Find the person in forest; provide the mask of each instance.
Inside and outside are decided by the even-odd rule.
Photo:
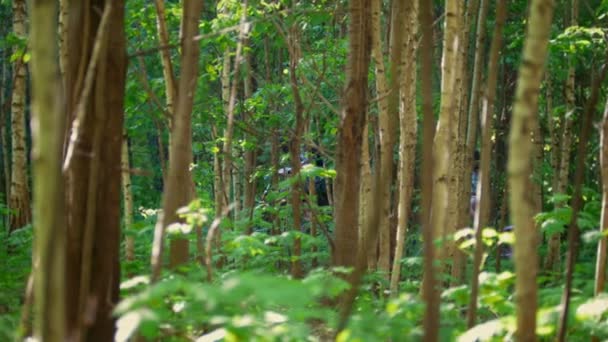
[[[476,195],[477,188],[477,184],[479,180],[479,164],[480,154],[477,150],[474,152],[473,169],[471,175],[471,187],[470,210],[470,214],[472,219],[474,220],[475,211],[478,202],[477,193]]]

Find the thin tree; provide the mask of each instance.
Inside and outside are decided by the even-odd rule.
[[[123,221],[125,230],[131,229],[133,218],[133,198],[131,186],[131,179],[129,153],[129,143],[127,134],[124,131],[123,136],[123,141],[121,151],[121,169],[123,201]],[[125,256],[127,261],[134,261],[135,257],[135,239],[133,235],[128,232],[125,237]]]
[[[488,76],[486,81],[485,94],[482,100],[481,123],[481,137],[480,178],[476,189],[478,201],[476,208],[474,221],[475,237],[475,247],[473,267],[471,282],[471,294],[467,314],[467,325],[470,329],[475,325],[477,310],[477,305],[479,285],[479,275],[483,253],[482,230],[489,221],[490,203],[490,164],[492,145],[491,139],[492,127],[492,118],[494,111],[494,105],[496,94],[500,52],[502,45],[503,28],[506,19],[507,9],[507,0],[499,0],[497,4],[495,26],[490,51],[488,67]]]
[[[602,192],[602,206],[600,224],[600,231],[603,233],[608,229],[608,98],[604,110],[603,119],[601,125],[600,153]],[[597,295],[604,291],[605,286],[608,243],[608,237],[603,234],[600,241],[598,242],[597,257],[595,275],[595,289],[594,294]]]
[[[580,134],[580,139],[577,151],[578,158],[574,178],[573,189],[574,189],[571,202],[572,214],[568,228],[568,249],[566,259],[566,276],[562,299],[562,305],[563,309],[561,313],[558,334],[558,341],[563,342],[566,338],[566,334],[574,269],[578,250],[579,231],[578,222],[578,215],[583,205],[582,190],[586,165],[585,167],[587,149],[593,123],[593,118],[599,98],[601,87],[608,73],[608,54],[607,54],[600,72],[594,76],[590,91],[590,95],[585,105]]]
[[[441,101],[439,119],[433,145],[433,198],[432,203],[431,226],[437,236],[442,238],[443,247],[441,251],[440,259],[444,262],[458,257],[456,251],[454,243],[448,241],[448,235],[455,233],[457,218],[457,209],[455,201],[456,189],[456,177],[453,169],[456,165],[456,159],[457,150],[455,144],[458,138],[458,114],[455,89],[457,82],[459,61],[457,57],[461,42],[459,32],[461,15],[459,1],[453,0],[447,0],[445,9],[446,15],[443,42],[441,93]]]
[[[29,184],[27,180],[27,172],[28,168],[27,164],[26,127],[25,106],[26,102],[26,69],[24,57],[25,52],[17,52],[18,57],[15,61],[13,70],[14,74],[14,82],[12,95],[11,114],[11,126],[12,158],[10,195],[8,205],[12,212],[10,216],[9,225],[9,231],[13,231],[26,225],[31,221],[31,212],[30,203]],[[26,23],[27,17],[26,4],[26,0],[15,0],[13,3],[13,33],[18,37],[22,39],[26,39]]]
[[[422,154],[422,164],[421,175],[432,175],[433,163],[433,146],[435,122],[433,110],[432,75],[433,49],[433,24],[432,3],[426,0],[418,0],[419,10],[418,17],[421,33],[421,41],[419,59],[420,63],[423,118],[422,123],[423,135]],[[422,197],[422,216],[424,260],[424,269],[422,295],[425,305],[425,310],[423,320],[424,340],[432,342],[438,340],[439,322],[439,294],[437,290],[437,276],[438,270],[435,264],[435,232],[432,228],[430,219],[431,213],[431,203],[433,192],[433,186],[432,177],[422,177],[421,183]]]
[[[346,328],[367,263],[367,251],[377,239],[378,229],[373,223],[377,223],[380,210],[380,201],[375,202],[363,231],[363,236],[359,245],[357,226],[361,168],[360,156],[367,103],[367,90],[368,72],[370,61],[371,39],[371,0],[352,0],[349,4],[350,21],[349,26],[349,53],[347,61],[346,78],[346,84],[338,136],[338,142],[336,192],[337,198],[335,212],[335,245],[334,265],[343,266],[354,266],[354,270],[350,277],[351,288],[344,294],[341,301],[337,333]],[[378,198],[382,187],[380,173],[375,173],[372,198]]]
[[[528,193],[530,186],[530,179],[532,172],[532,146],[531,135],[535,124],[540,84],[543,77],[554,6],[553,0],[533,0],[530,5],[530,11],[523,51],[522,62],[520,66],[510,134],[509,147],[508,174],[511,215],[514,226],[516,239],[514,248],[515,268],[516,274],[515,295],[517,320],[516,337],[518,341],[536,341],[536,331],[537,289],[536,278],[538,270],[538,236],[533,219],[533,210],[534,204]]]
[[[59,72],[57,40],[56,1],[50,0],[36,0],[31,3],[32,24],[31,29],[32,110],[32,165],[33,163],[35,245],[34,249],[35,291],[35,338],[42,341],[58,342],[66,340],[65,325],[65,238],[64,191],[62,171],[62,149],[64,137],[64,125],[65,121],[63,95],[63,83]]]
[[[572,57],[568,57],[568,71],[566,83],[564,91],[565,91],[566,112],[561,120],[562,131],[560,135],[556,141],[559,145],[559,167],[554,170],[554,194],[565,194],[568,190],[571,160],[572,140],[572,130],[574,121],[572,118],[576,109],[575,96],[575,70]],[[561,243],[560,234],[553,234],[549,240],[549,248],[545,259],[544,266],[545,270],[556,270],[560,264],[560,251]],[[570,15],[569,26],[576,26],[578,21],[578,0],[570,0]]]
[[[398,221],[395,251],[390,281],[390,295],[395,297],[398,293],[398,284],[400,279],[401,263],[409,217],[411,213],[411,202],[413,190],[414,173],[416,154],[417,132],[416,93],[416,38],[418,29],[417,17],[418,11],[416,2],[406,2],[401,13],[396,15],[405,15],[404,25],[403,56],[403,76],[400,81],[400,102],[399,119],[400,123],[399,158],[399,167],[398,176],[399,180],[398,203]]]
[[[333,257],[333,264],[339,266],[354,266],[356,262],[356,255],[358,240],[358,217],[361,168],[360,157],[367,102],[367,86],[370,50],[370,0],[352,0],[349,4],[350,21],[349,26],[349,52],[346,72],[347,76],[338,132],[336,167],[337,174],[335,186],[335,238],[336,248]]]
[[[192,158],[192,143],[191,116],[197,78],[199,70],[198,66],[200,51],[198,44],[194,39],[198,32],[198,25],[203,5],[203,0],[184,0],[183,11],[181,73],[179,84],[177,100],[172,129],[173,140],[170,146],[169,161],[169,170],[163,196],[163,213],[156,226],[152,256],[152,281],[157,281],[160,275],[162,258],[164,232],[167,226],[180,221],[176,210],[186,205],[193,199],[191,190],[192,176],[189,168]],[[173,239],[171,243],[171,256],[170,265],[175,266],[188,260],[188,239]]]

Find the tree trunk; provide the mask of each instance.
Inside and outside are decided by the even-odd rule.
[[[421,181],[422,203],[421,207],[424,257],[424,270],[422,290],[422,295],[425,305],[425,310],[423,320],[424,340],[431,342],[437,341],[440,321],[439,312],[439,293],[437,287],[437,279],[438,269],[435,265],[436,256],[434,243],[436,235],[430,220],[433,189],[433,178],[428,175],[433,175],[433,146],[435,122],[433,108],[432,70],[433,54],[433,24],[432,3],[426,0],[418,0],[419,10],[418,17],[421,33],[421,41],[419,58],[421,74],[421,89],[423,116],[422,122],[423,132]]]
[[[165,83],[166,101],[167,111],[170,115],[174,115],[174,101],[176,94],[175,81],[172,63],[170,56],[170,49],[159,49]],[[163,0],[155,0],[155,6],[157,17],[157,22],[158,38],[161,46],[169,46],[169,37],[165,17],[165,8]]]
[[[169,169],[163,197],[163,208],[162,223],[158,225],[155,233],[153,253],[153,268],[152,281],[158,280],[160,274],[164,231],[168,225],[181,221],[176,213],[179,208],[188,204],[192,199],[191,185],[192,181],[192,175],[189,167],[192,160],[192,144],[191,115],[193,107],[193,101],[199,68],[198,67],[200,52],[198,44],[194,39],[198,32],[198,26],[203,4],[202,0],[185,0],[183,14],[181,72],[175,113],[173,121],[172,132],[173,141],[170,145],[169,162]],[[170,266],[174,267],[188,261],[188,239],[181,238],[172,240],[170,246]]]
[[[244,196],[243,207],[249,218],[247,222],[246,231],[249,235],[252,231],[252,222],[253,212],[255,205],[256,183],[255,179],[253,177],[255,172],[257,155],[256,153],[256,149],[252,147],[246,147],[244,154],[245,163],[244,170]],[[253,93],[252,74],[253,72],[251,60],[251,53],[247,53],[245,62],[244,94],[246,99],[250,99]],[[244,114],[244,120],[250,125],[254,124],[252,112],[246,111]],[[248,136],[247,139],[251,139],[252,145],[256,142],[254,136]]]
[[[292,183],[291,200],[293,215],[293,229],[298,233],[302,231],[301,191],[302,185],[300,178],[301,163],[300,158],[301,149],[300,144],[301,138],[304,132],[304,106],[300,94],[297,78],[297,70],[300,57],[300,34],[296,25],[289,28],[288,39],[290,84],[294,100],[295,118],[295,131],[292,136],[289,148],[292,168],[292,177],[296,177],[296,181]],[[301,258],[301,239],[297,235],[294,240],[294,250],[292,260],[291,275],[295,278],[302,278],[304,274]]]
[[[573,192],[571,203],[572,213],[567,231],[568,247],[566,262],[565,283],[563,292],[561,305],[563,309],[560,316],[558,335],[557,341],[561,342],[565,341],[568,322],[571,294],[573,283],[573,277],[577,254],[580,235],[580,231],[578,225],[578,215],[583,206],[582,189],[585,175],[587,146],[592,132],[593,121],[601,87],[608,73],[608,55],[607,53],[600,72],[594,75],[589,96],[582,117],[577,154],[578,158],[574,175]]]
[[[458,42],[456,46],[453,59],[454,63],[452,70],[454,81],[452,92],[455,114],[455,123],[452,128],[456,139],[451,142],[453,150],[451,154],[449,187],[451,188],[449,193],[451,197],[448,203],[448,215],[451,219],[448,236],[455,233],[469,223],[470,216],[466,204],[468,199],[464,199],[470,192],[470,181],[465,179],[466,171],[466,146],[467,116],[465,108],[469,94],[465,87],[468,82],[467,69],[468,63],[464,59],[468,52],[469,42],[469,29],[467,28],[469,16],[465,11],[465,4],[461,1],[457,6],[458,17],[454,18],[453,22],[456,26],[452,28]],[[464,281],[466,262],[465,255],[455,244],[450,242],[447,250],[452,261],[451,270],[447,264],[446,269],[451,271],[450,285],[454,286],[459,285]],[[474,7],[470,1],[467,9]]]
[[[112,312],[118,300],[119,291],[120,201],[120,162],[124,108],[124,98],[127,63],[124,24],[124,1],[89,0],[69,3],[68,54],[66,81],[68,112],[74,120],[65,163],[67,205],[66,290],[69,295],[66,299],[68,339],[95,341],[113,340],[115,324]]]
[[[600,225],[600,232],[605,233],[608,228],[608,99],[607,99],[601,127],[601,141],[600,156],[601,170],[602,192],[602,207]],[[598,244],[595,278],[595,291],[594,293],[596,296],[603,292],[605,287],[606,271],[608,244],[608,239],[605,234]]]
[[[538,268],[538,234],[533,219],[533,211],[534,203],[528,193],[530,186],[530,177],[532,173],[532,148],[531,135],[535,125],[540,85],[543,76],[554,5],[553,0],[533,0],[530,5],[530,12],[523,52],[522,62],[520,66],[510,134],[509,148],[508,173],[511,215],[514,226],[514,233],[517,238],[514,247],[514,256],[516,276],[515,294],[517,323],[516,339],[520,341],[536,341],[537,284],[536,279]]]
[[[378,113],[380,152],[380,157],[375,166],[375,173],[383,173],[389,177],[386,179],[391,179],[394,142],[394,135],[396,127],[394,118],[389,115],[389,89],[384,60],[382,38],[382,27],[380,17],[382,10],[382,1],[378,0],[372,0],[371,4],[372,8],[372,58],[375,65],[376,77],[376,91],[378,99]],[[389,270],[390,250],[390,231],[389,218],[391,203],[391,191],[390,186],[391,182],[389,181],[386,188],[380,190],[380,198],[373,198],[372,201],[380,201],[380,212],[378,251],[379,251],[377,265],[380,271],[388,275]],[[375,240],[372,244],[372,248],[376,248]]]
[[[30,43],[32,58],[31,64],[32,78],[32,153],[34,188],[35,249],[34,253],[35,291],[35,338],[41,341],[59,342],[66,340],[65,327],[65,241],[65,216],[63,176],[61,168],[65,118],[63,96],[63,84],[58,65],[57,33],[57,24],[54,19],[57,8],[55,0],[36,0],[31,3],[32,22]]]
[[[12,154],[11,180],[10,195],[8,205],[12,211],[9,222],[9,233],[28,224],[31,220],[31,213],[29,187],[27,177],[27,157],[26,134],[25,100],[26,92],[26,68],[23,59],[25,52],[17,52],[18,57],[14,64],[14,81],[11,106]],[[13,33],[18,37],[25,39],[26,35],[26,23],[27,17],[25,0],[15,0],[13,3]]]
[[[507,0],[500,0],[497,4],[495,26],[490,51],[488,67],[488,75],[485,92],[485,99],[483,97],[481,117],[481,137],[480,178],[477,185],[476,196],[478,200],[476,207],[474,223],[475,233],[475,247],[473,269],[471,280],[471,294],[467,314],[467,325],[469,329],[475,325],[477,312],[477,305],[479,285],[479,276],[483,252],[482,229],[489,223],[490,203],[490,163],[492,148],[491,133],[492,135],[492,119],[494,111],[494,105],[497,88],[497,83],[499,64],[500,51],[502,46],[503,29],[506,17],[507,6]],[[500,253],[496,258],[501,258]]]
[[[570,58],[567,79],[565,87],[565,91],[566,113],[561,121],[563,129],[559,138],[560,146],[559,168],[555,169],[557,181],[555,183],[554,194],[566,194],[568,191],[571,157],[573,118],[575,109],[576,111],[575,96],[575,70],[573,64],[572,58]],[[549,239],[549,248],[544,265],[544,270],[558,270],[561,258],[560,251],[561,241],[560,234],[555,233]],[[570,26],[577,26],[578,16],[578,0],[571,0],[571,11]]]
[[[404,20],[404,32],[403,77],[400,81],[400,99],[401,103],[399,112],[400,124],[399,167],[398,175],[399,179],[398,221],[397,228],[396,244],[390,282],[390,293],[392,297],[398,295],[401,266],[406,233],[411,210],[416,155],[417,133],[416,88],[416,64],[417,6],[416,2],[407,2],[404,7],[403,15],[407,16]]]
[[[0,109],[0,144],[2,144],[1,152],[2,154],[2,172],[3,178],[1,179],[4,197],[4,203],[8,203],[10,196],[10,146],[8,142],[8,134],[5,104],[7,100],[5,95],[6,91],[0,91],[0,103],[4,105]],[[2,63],[2,73],[0,81],[4,84],[7,84],[7,79],[9,74],[6,60],[8,55],[7,53],[2,56],[5,62]],[[8,223],[5,216],[2,220],[2,222],[6,227]]]
[[[433,146],[433,197],[431,221],[431,225],[435,235],[442,238],[443,245],[440,255],[442,262],[453,259],[456,254],[455,244],[446,240],[448,236],[456,231],[457,216],[456,199],[456,177],[453,169],[457,162],[456,158],[457,150],[454,143],[458,138],[458,110],[454,91],[457,83],[458,55],[460,41],[459,37],[460,21],[460,7],[457,0],[447,0],[446,5],[446,15],[443,47],[441,93],[441,104],[439,120]]]
[[[124,228],[127,232],[125,239],[125,255],[127,261],[135,261],[135,236],[130,232],[127,231],[131,229],[133,221],[133,198],[131,190],[130,164],[129,155],[129,145],[127,133],[123,132],[123,141],[121,151],[122,175],[123,206],[124,212],[123,218]]]
[[[360,198],[358,227],[359,246],[362,246],[363,228],[369,217],[369,209],[371,205],[372,185],[372,175],[370,163],[369,136],[368,132],[369,124],[367,119],[364,127],[362,136],[361,169]],[[376,268],[378,258],[377,251],[377,244],[373,243],[371,248],[367,251],[367,265],[370,270],[372,270]]]
[[[370,50],[370,22],[369,13],[370,7],[369,0],[352,0],[349,4],[350,19],[349,26],[349,54],[347,62],[345,91],[343,97],[343,108],[338,129],[336,164],[337,175],[334,188],[335,204],[335,241],[336,247],[332,263],[336,266],[354,266],[356,262],[356,255],[358,240],[359,197],[361,168],[360,156],[365,120],[368,91],[367,85]]]

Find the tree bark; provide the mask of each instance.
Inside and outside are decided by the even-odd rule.
[[[123,213],[124,230],[130,230],[133,222],[133,198],[131,190],[130,164],[129,155],[129,143],[127,134],[124,131],[123,136],[123,141],[121,150],[122,180],[123,203],[124,215]],[[125,237],[125,256],[127,261],[135,261],[135,238],[129,231]]]
[[[571,159],[573,118],[576,109],[575,98],[575,70],[573,64],[572,58],[569,58],[569,62],[568,74],[565,89],[566,112],[561,122],[563,128],[559,140],[560,153],[559,162],[559,168],[553,170],[557,173],[553,176],[557,178],[554,189],[554,194],[566,194],[568,190]],[[555,233],[549,239],[549,249],[545,260],[544,267],[547,270],[558,270],[561,258],[560,251],[561,243],[560,234]],[[578,0],[570,0],[571,9],[570,26],[577,26],[578,16]]]
[[[433,175],[433,146],[435,122],[433,110],[432,68],[433,56],[433,24],[432,3],[426,0],[418,0],[419,10],[418,17],[421,33],[421,41],[419,58],[421,74],[421,89],[423,116],[422,122],[423,128],[422,161],[421,180],[422,203],[421,207],[424,257],[424,270],[422,290],[422,295],[425,305],[425,310],[423,320],[424,340],[432,342],[437,341],[440,321],[439,312],[439,293],[437,289],[437,279],[438,269],[435,265],[436,256],[434,242],[436,235],[430,220],[433,189],[433,178],[425,175]]]
[[[302,231],[301,191],[302,185],[300,178],[301,163],[300,158],[301,149],[300,144],[301,138],[304,132],[304,108],[297,80],[297,71],[299,60],[301,57],[298,27],[295,25],[289,28],[288,38],[289,62],[289,72],[290,84],[294,100],[295,118],[295,131],[291,138],[289,147],[292,170],[292,177],[296,177],[296,181],[292,183],[291,196],[291,200],[293,216],[293,229],[298,233]],[[291,275],[295,278],[303,278],[303,267],[301,259],[301,240],[298,235],[294,240],[294,245],[291,269]]]
[[[27,161],[26,130],[25,104],[26,88],[26,69],[23,52],[17,52],[18,56],[14,64],[14,81],[11,106],[12,156],[11,179],[10,195],[8,205],[12,212],[10,216],[9,225],[9,233],[22,227],[31,222],[30,191],[27,179]],[[26,39],[26,24],[27,16],[25,0],[15,0],[13,3],[13,33],[22,39]]]
[[[34,197],[35,243],[34,260],[36,309],[35,314],[35,338],[42,341],[58,342],[66,340],[65,322],[66,315],[65,306],[65,235],[62,230],[65,226],[65,202],[62,169],[62,151],[65,120],[63,94],[63,82],[59,71],[57,46],[53,43],[57,40],[57,23],[54,16],[57,10],[56,2],[51,0],[36,0],[31,3],[32,22],[30,43],[32,58],[31,64],[32,78],[32,155],[34,183]]]
[[[333,265],[338,266],[354,266],[356,262],[356,255],[358,239],[358,216],[361,166],[360,157],[367,103],[368,91],[367,85],[370,50],[370,5],[369,0],[352,0],[349,5],[350,18],[349,29],[349,54],[347,62],[345,91],[343,96],[343,108],[338,129],[336,168],[337,173],[334,192],[335,200],[335,238],[336,248],[333,257]]]
[[[399,112],[400,126],[399,167],[398,216],[396,244],[390,282],[390,293],[392,297],[398,295],[401,265],[406,234],[411,209],[416,155],[417,133],[416,88],[416,63],[417,7],[416,2],[407,2],[403,8],[405,17],[403,28],[405,38],[403,42],[403,77],[400,81],[400,108]]]
[[[198,25],[203,5],[202,0],[184,0],[183,20],[181,70],[177,100],[172,129],[173,140],[170,146],[169,161],[169,169],[163,197],[163,207],[162,224],[157,224],[152,259],[153,274],[152,281],[158,280],[161,268],[163,239],[165,228],[173,223],[180,222],[176,212],[179,208],[188,204],[192,199],[191,185],[192,181],[192,175],[189,168],[192,158],[192,144],[191,115],[193,107],[193,101],[199,69],[198,65],[200,52],[198,43],[193,40],[198,33]],[[188,239],[179,238],[171,240],[170,266],[174,267],[188,261]]]
[[[601,134],[600,147],[601,178],[602,184],[602,206],[600,224],[600,230],[603,234],[608,228],[608,98],[607,100],[603,116],[600,134]],[[603,292],[605,287],[606,271],[608,244],[608,237],[604,235],[598,244],[595,277],[595,289],[594,293],[596,296]]]
[[[119,291],[120,199],[120,162],[124,108],[124,98],[127,60],[124,26],[124,1],[89,0],[81,2],[69,1],[68,54],[66,81],[68,112],[73,120],[70,147],[72,155],[65,162],[67,206],[66,291],[71,295],[66,297],[68,339],[84,339],[88,341],[107,341],[113,339],[115,327],[112,311],[118,300]]]
[[[561,313],[558,334],[558,341],[563,342],[566,338],[566,334],[571,293],[573,284],[573,277],[578,248],[579,238],[580,233],[578,225],[578,215],[583,206],[582,189],[585,173],[585,168],[587,148],[593,125],[593,118],[599,97],[601,87],[608,73],[608,54],[607,54],[600,72],[594,76],[590,91],[589,97],[585,105],[579,137],[580,139],[577,151],[578,158],[574,175],[573,190],[573,194],[571,202],[572,214],[569,224],[567,233],[568,243],[568,249],[566,259],[566,267],[565,284],[562,297],[562,304],[563,309]]]
[[[166,101],[167,111],[170,115],[174,115],[174,101],[176,94],[175,80],[171,58],[169,49],[160,49],[159,51],[161,59],[163,74],[165,81]],[[161,46],[169,46],[169,37],[165,17],[165,8],[163,0],[155,0],[155,6],[157,17],[157,26],[159,42]]]
[[[531,135],[535,124],[540,84],[543,76],[554,5],[553,0],[533,0],[530,5],[530,12],[523,52],[522,62],[520,66],[509,141],[508,179],[509,183],[511,216],[513,221],[516,240],[514,248],[516,279],[515,292],[517,325],[515,337],[519,341],[536,341],[536,336],[537,285],[536,280],[538,269],[538,236],[533,219],[533,200],[529,194],[530,182],[530,177],[532,173],[532,148]]]
[[[395,119],[389,113],[389,91],[396,91],[389,88],[384,60],[382,37],[382,27],[380,17],[382,10],[382,1],[378,0],[372,0],[372,19],[371,23],[372,27],[372,49],[371,56],[375,65],[376,87],[376,91],[378,98],[378,123],[379,129],[378,138],[380,142],[380,158],[375,164],[375,173],[382,173],[392,179],[392,170],[393,152],[396,128]],[[378,224],[379,229],[378,254],[378,258],[377,265],[380,271],[388,275],[389,270],[390,250],[390,229],[389,220],[391,201],[390,180],[385,188],[379,190],[380,198],[372,198],[372,203],[376,201],[380,201],[380,221]],[[372,248],[376,248],[376,241],[372,241]]]
[[[502,43],[503,29],[506,18],[507,6],[507,0],[500,0],[497,4],[495,26],[490,51],[488,67],[488,76],[485,89],[485,96],[482,101],[481,124],[481,137],[480,178],[477,185],[476,196],[478,200],[476,207],[474,223],[475,235],[475,247],[473,269],[471,280],[471,294],[467,314],[467,325],[469,329],[475,325],[477,312],[477,305],[479,285],[479,276],[483,252],[482,229],[489,223],[490,203],[490,163],[492,148],[491,133],[492,135],[492,119],[494,111],[494,105],[497,88],[497,83],[499,64],[500,51],[502,47]],[[502,257],[498,254],[497,258]]]
[[[442,61],[441,100],[440,114],[433,146],[433,195],[431,225],[437,237],[442,237],[443,246],[440,255],[442,261],[452,260],[456,255],[455,243],[448,241],[447,237],[455,232],[458,220],[456,202],[456,176],[453,168],[457,165],[457,147],[455,143],[458,138],[458,114],[455,90],[457,82],[457,70],[459,65],[457,57],[461,42],[459,33],[461,16],[459,2],[455,0],[447,0],[446,5],[446,13]]]

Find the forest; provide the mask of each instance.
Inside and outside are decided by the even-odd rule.
[[[605,285],[608,254],[608,5],[608,0],[66,0],[0,0],[0,169],[0,341],[430,341],[608,341],[608,296]]]

